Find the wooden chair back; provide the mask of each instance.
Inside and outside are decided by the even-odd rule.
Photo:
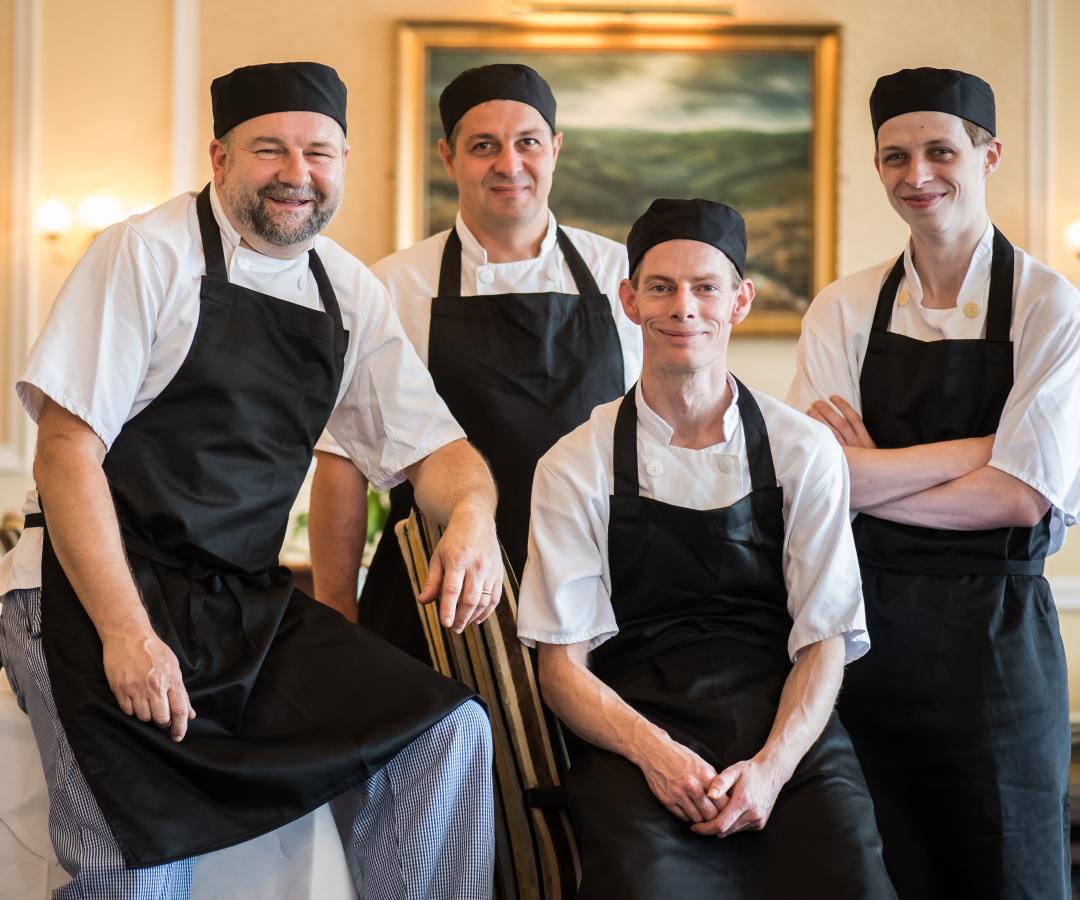
[[[566,750],[557,723],[541,702],[532,652],[518,640],[516,620],[518,586],[513,571],[504,558],[503,596],[496,612],[480,625],[468,627],[461,636],[444,629],[438,619],[437,603],[417,605],[433,661],[438,671],[467,684],[480,695],[488,706],[495,747],[496,895],[502,900],[566,900],[575,896],[581,869],[561,786],[561,774],[566,772]],[[395,528],[415,594],[421,591],[439,533],[415,510]]]

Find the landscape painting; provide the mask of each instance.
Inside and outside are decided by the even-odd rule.
[[[442,135],[437,103],[442,88],[464,69],[496,62],[522,62],[535,68],[551,85],[558,104],[556,127],[565,135],[549,202],[559,222],[589,229],[624,243],[630,225],[656,197],[705,198],[730,204],[746,217],[749,237],[747,275],[758,289],[754,309],[741,332],[794,333],[813,294],[835,274],[835,185],[820,165],[823,151],[832,160],[835,141],[835,112],[821,116],[822,91],[833,92],[835,86],[821,84],[820,41],[732,40],[729,30],[704,47],[673,40],[671,47],[635,46],[635,41],[612,38],[591,49],[567,40],[567,49],[514,45],[443,46],[428,40],[423,48],[422,128],[417,156],[421,176],[414,239],[451,227],[456,209],[456,188],[443,169],[435,146]]]

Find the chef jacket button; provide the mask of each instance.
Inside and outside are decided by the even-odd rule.
[[[656,477],[662,474],[663,470],[663,465],[658,461],[653,460],[647,463],[646,467],[646,471],[649,476]]]
[[[979,305],[974,302],[969,302],[964,305],[963,310],[964,316],[967,318],[972,319],[978,316],[980,311]]]
[[[734,468],[734,462],[730,456],[725,455],[720,457],[719,464],[720,471],[724,474],[730,474]]]
[[[558,278],[558,274],[557,270],[553,268],[548,268],[544,273],[545,278],[550,281],[556,281]]]
[[[494,271],[488,266],[482,266],[478,268],[477,275],[478,279],[486,284],[490,284],[494,281],[495,277]]]
[[[907,289],[903,289],[900,293],[897,300],[897,305],[901,307],[905,306],[908,302],[910,298],[910,294]]]

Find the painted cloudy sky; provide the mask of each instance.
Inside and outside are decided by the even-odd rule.
[[[810,85],[808,61],[806,54],[776,53],[728,53],[722,54],[665,52],[641,53],[487,53],[439,49],[432,54],[429,87],[430,108],[437,128],[437,98],[443,87],[464,68],[496,62],[524,62],[536,68],[551,85],[558,102],[558,127],[608,128],[666,132],[718,130],[793,131],[810,129]]]

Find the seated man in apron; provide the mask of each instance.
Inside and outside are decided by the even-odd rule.
[[[472,442],[491,464],[499,492],[497,529],[515,575],[520,577],[526,554],[531,483],[537,460],[562,436],[586,420],[593,407],[621,396],[636,380],[640,367],[640,334],[618,304],[618,284],[626,275],[625,250],[619,243],[581,229],[559,226],[547,203],[563,133],[556,131],[556,101],[547,82],[534,69],[518,64],[494,64],[461,72],[441,93],[439,105],[445,135],[438,147],[445,169],[457,186],[459,207],[454,226],[373,265],[372,272],[385,284],[411,343],[428,368],[439,393]],[[360,471],[325,439],[319,443],[309,525],[316,596],[422,660],[430,658],[401,554],[392,539],[378,546],[357,607],[356,587],[366,531],[366,483]],[[414,498],[407,484],[392,491],[388,529],[408,514]]]
[[[1008,242],[987,217],[986,184],[1002,159],[993,91],[984,80],[962,72],[926,68],[901,71],[879,79],[869,99],[878,172],[890,203],[910,229],[910,242],[899,257],[833,283],[814,300],[803,322],[789,403],[831,427],[851,466],[853,523],[875,653],[853,672],[839,703],[874,799],[890,872],[902,897],[923,900],[960,897],[1059,900],[1070,896],[1068,784],[1070,749],[1066,666],[1053,597],[1042,574],[1044,557],[1060,548],[1080,509],[1080,295],[1065,279]]]
[[[0,567],[0,651],[16,697],[32,721],[51,796],[50,828],[57,856],[73,878],[57,898],[183,898],[189,895],[194,856],[239,842],[286,824],[352,787],[360,791],[350,842],[366,898],[488,897],[491,862],[490,737],[485,714],[465,690],[293,589],[291,572],[276,565],[289,512],[325,426],[373,481],[386,487],[410,478],[420,502],[448,524],[440,549],[442,615],[457,628],[486,613],[497,595],[501,566],[494,529],[494,488],[481,458],[465,441],[402,332],[383,288],[357,260],[319,233],[340,204],[346,155],[345,87],[332,69],[313,62],[242,68],[213,82],[212,184],[105,230],[78,264],[58,297],[16,389],[40,429],[34,467],[37,484],[21,541]]]
[[[767,396],[753,393],[726,370],[730,331],[748,315],[755,288],[744,276],[746,236],[743,220],[732,208],[705,200],[657,200],[633,226],[627,242],[630,276],[619,292],[627,315],[643,329],[644,352],[642,380],[620,400],[603,405],[541,459],[534,482],[529,552],[519,604],[519,636],[539,649],[540,683],[548,704],[576,736],[566,788],[583,864],[579,897],[775,900],[800,898],[880,900],[894,896],[885,870],[871,802],[847,734],[833,710],[845,664],[868,651],[857,563],[848,521],[848,478],[842,455],[826,430]]]

